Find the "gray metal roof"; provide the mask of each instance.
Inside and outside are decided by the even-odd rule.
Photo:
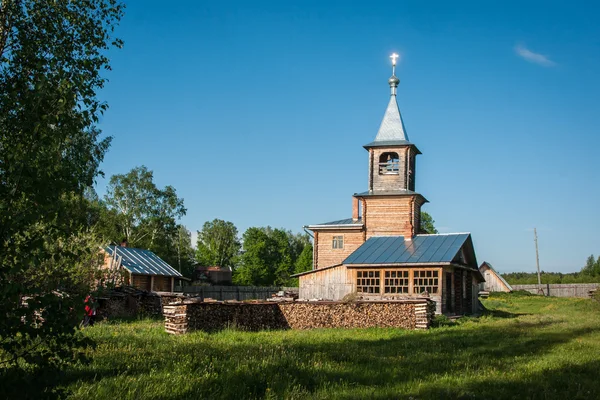
[[[452,262],[466,241],[470,238],[470,234],[466,233],[453,234],[418,235],[409,241],[400,236],[371,237],[349,256],[343,262],[343,264],[393,264],[404,263],[408,264],[429,263],[448,263]]]
[[[354,196],[360,197],[379,196],[389,196],[394,195],[401,196],[412,195],[416,195],[422,198],[425,203],[430,202],[426,198],[419,193],[409,190],[402,189],[400,190],[389,190],[371,191],[367,191],[359,193],[355,193]]]
[[[359,193],[355,193],[354,196],[367,196],[388,195],[412,195],[419,194],[419,193],[409,190],[401,189],[399,190],[391,190],[371,191],[367,191]]]
[[[385,141],[374,141],[363,146],[363,147],[367,149],[373,147],[407,146],[411,146],[416,150],[417,154],[422,154],[415,144],[405,140],[387,140]]]
[[[121,265],[132,273],[144,275],[154,275],[178,277],[183,277],[180,273],[152,252],[148,250],[127,247],[115,246],[109,246],[104,249],[112,257],[116,249],[117,257],[122,257]]]
[[[378,132],[374,142],[391,141],[404,141],[408,142],[409,140],[400,112],[395,95],[391,95],[390,99]]]
[[[351,218],[347,218],[347,219],[338,220],[319,224],[312,225],[312,226],[323,225],[347,225],[362,224],[362,219],[360,218],[356,220],[355,220]]]

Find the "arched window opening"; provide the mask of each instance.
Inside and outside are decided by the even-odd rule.
[[[379,157],[379,174],[382,175],[394,174],[395,175],[399,174],[399,169],[400,163],[398,154],[394,152],[390,152],[384,153]]]

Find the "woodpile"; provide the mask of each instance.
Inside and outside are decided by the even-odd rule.
[[[163,311],[163,306],[178,301],[182,301],[186,298],[181,294],[169,293],[158,293],[145,291],[129,286],[121,286],[105,291],[98,299],[99,306],[97,311],[98,317],[102,319],[120,317],[129,317],[139,315],[151,315],[153,316],[162,315]]]
[[[297,302],[280,304],[281,309],[289,325],[293,329],[336,328],[353,328],[390,327],[412,329],[416,328],[415,315],[415,304],[400,302],[361,302],[351,303],[329,302]]]
[[[230,327],[251,331],[274,329],[355,328],[382,327],[390,327],[408,329],[428,329],[435,313],[435,302],[428,299],[397,301],[331,302],[302,302],[298,301],[280,302],[206,302],[199,299],[190,299],[180,303],[172,303],[163,307],[166,332],[174,334],[180,334],[195,330],[214,331]]]

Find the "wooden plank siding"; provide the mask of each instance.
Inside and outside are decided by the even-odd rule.
[[[480,271],[484,277],[485,281],[482,285],[482,289],[489,292],[510,292],[511,290],[500,278],[495,271],[491,269],[484,264],[480,269]]]
[[[347,294],[352,293],[353,287],[354,273],[343,265],[330,268],[310,274],[299,277],[299,298],[306,299],[316,299],[341,300]]]

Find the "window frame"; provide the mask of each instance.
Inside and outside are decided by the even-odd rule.
[[[336,250],[340,250],[344,249],[344,235],[334,235],[336,236],[332,236],[332,249]]]

